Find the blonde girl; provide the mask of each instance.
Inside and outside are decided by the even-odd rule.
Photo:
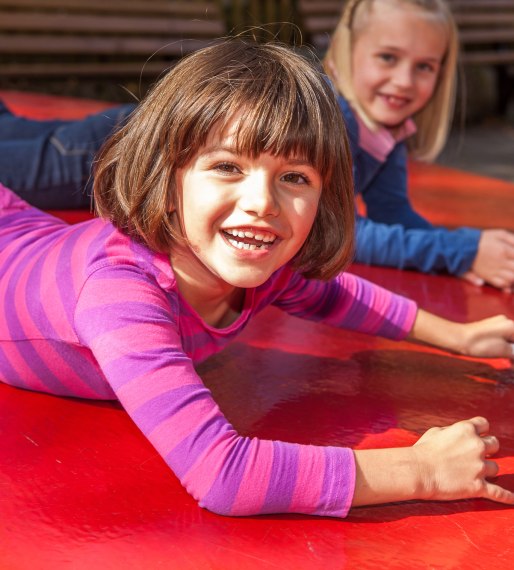
[[[458,43],[457,30],[448,5],[442,0],[349,0],[345,6],[324,61],[325,69],[338,93],[338,101],[348,130],[354,163],[355,192],[361,195],[366,205],[366,217],[358,216],[356,260],[360,262],[404,268],[414,268],[425,272],[444,271],[465,278],[478,285],[485,283],[510,291],[514,282],[514,234],[503,230],[483,230],[461,228],[451,231],[433,226],[413,210],[408,197],[407,180],[407,156],[430,162],[436,158],[446,142],[454,105]]]
[[[514,505],[514,494],[489,481],[499,469],[490,457],[499,450],[498,439],[488,433],[488,420],[478,417],[428,431],[412,448],[353,451],[345,447],[305,445],[240,436],[228,422],[196,372],[195,364],[223,348],[266,306],[273,305],[296,316],[396,339],[410,338],[474,356],[512,356],[514,322],[501,316],[468,325],[451,322],[418,309],[414,303],[343,271],[353,255],[353,196],[350,157],[342,119],[330,86],[308,62],[285,47],[232,40],[189,55],[164,77],[103,149],[96,168],[94,192],[100,218],[70,226],[27,204],[5,187],[0,187],[0,301],[5,316],[0,321],[0,379],[12,386],[66,396],[118,400],[185,487],[205,508],[226,515],[249,515],[277,512],[293,512],[344,517],[351,506],[409,499],[444,500],[479,496]]]

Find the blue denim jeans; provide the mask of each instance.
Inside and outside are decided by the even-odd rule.
[[[122,125],[135,106],[131,104],[124,105],[109,109],[83,119],[70,121],[56,120],[41,121],[22,118],[14,115],[0,102],[0,182],[31,204],[43,209],[58,209],[89,208],[91,204],[92,179],[91,170],[94,157],[104,141],[115,129]]]

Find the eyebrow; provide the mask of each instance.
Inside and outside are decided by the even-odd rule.
[[[401,48],[400,48],[393,46],[385,45],[382,45],[378,46],[377,51],[384,50],[388,50],[393,52],[402,53],[406,51]],[[439,63],[442,61],[438,58],[436,57],[432,57],[428,56],[430,57],[424,57],[420,58],[421,60],[429,62]]]

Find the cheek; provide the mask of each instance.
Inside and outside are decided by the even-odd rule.
[[[434,93],[437,83],[437,78],[433,78],[422,83],[419,90],[420,104],[421,107],[425,105],[431,98]]]
[[[306,200],[302,199],[296,199],[292,201],[292,209],[295,213],[296,221],[296,228],[298,235],[302,235],[304,240],[306,238],[310,231],[317,213],[319,202],[319,195]]]

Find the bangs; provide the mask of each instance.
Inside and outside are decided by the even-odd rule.
[[[232,102],[220,126],[224,131],[236,117],[237,125],[235,135],[235,145],[238,152],[254,157],[262,153],[269,153],[275,156],[294,157],[302,159],[309,163],[321,173],[331,171],[333,166],[331,158],[334,148],[327,142],[333,140],[329,132],[334,129],[333,124],[325,119],[331,115],[327,108],[323,111],[314,91],[301,91],[295,82],[288,84],[274,79],[257,91],[254,85],[250,93],[242,95]]]
[[[296,157],[309,163],[326,179],[333,172],[336,155],[342,152],[341,144],[343,128],[333,92],[320,73],[301,57],[291,57],[291,51],[277,45],[265,45],[255,49],[247,45],[245,50],[235,54],[227,49],[225,62],[216,69],[199,66],[196,71],[201,78],[196,87],[196,100],[182,115],[183,119],[175,133],[182,140],[175,148],[179,166],[183,165],[205,144],[207,136],[213,129],[225,131],[230,124],[237,123],[234,139],[237,152],[254,157],[262,153],[269,153],[276,156]],[[174,94],[184,100],[184,95]]]

